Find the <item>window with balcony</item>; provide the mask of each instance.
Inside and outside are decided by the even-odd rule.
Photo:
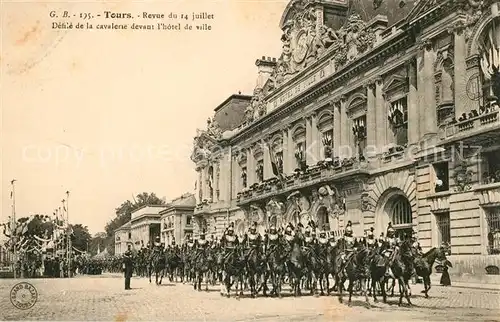
[[[450,215],[449,212],[443,212],[445,213],[436,214],[436,220],[438,231],[438,245],[446,245],[448,250],[450,249],[451,241]]]
[[[488,254],[500,254],[500,207],[489,208],[486,214],[487,218],[488,228],[487,226],[488,232]]]
[[[436,68],[435,80],[436,90],[437,114],[437,119],[438,125],[447,124],[454,116],[454,69],[453,62],[450,57],[454,54],[447,49],[439,54],[443,58]]]
[[[329,158],[333,159],[333,128],[332,130],[328,130],[322,133],[322,144],[324,159]]]
[[[433,178],[434,190],[437,194],[439,192],[448,191],[449,189],[449,166],[448,162],[441,162],[432,165],[432,169],[431,174],[433,174],[434,178]]]
[[[296,162],[296,168],[303,170],[306,168],[306,132],[304,127],[302,126],[298,126],[293,133],[293,140],[295,149],[294,150],[294,154]]]
[[[500,51],[498,47],[498,35],[500,22],[500,18],[498,16],[488,24],[484,30],[479,40],[480,46],[480,60],[483,82],[483,96],[487,101],[483,103],[490,108],[494,105],[498,110],[498,100],[500,97]]]
[[[283,152],[281,151],[277,152],[276,152],[275,156],[279,173],[283,173]]]
[[[264,164],[263,160],[259,160],[257,161],[256,170],[256,177],[258,182],[263,182],[264,178]]]
[[[209,195],[210,201],[213,202],[214,194],[214,170],[212,166],[211,165],[208,169],[208,179]]]
[[[241,168],[241,176],[242,188],[246,188],[247,186],[247,170],[246,166]]]
[[[352,128],[356,146],[357,148],[357,155],[360,160],[364,160],[364,152],[366,148],[367,140],[366,117],[366,115],[363,115],[353,120],[353,128]]]
[[[484,152],[482,154],[482,167],[483,171],[482,178],[483,184],[497,183],[500,182],[500,150],[494,150],[496,151]]]
[[[318,121],[318,128],[321,135],[321,142],[320,142],[322,150],[322,155],[323,159],[329,158],[333,159],[333,151],[334,147],[333,142],[333,111],[328,111],[321,115]]]
[[[394,142],[397,146],[402,147],[406,147],[408,140],[408,111],[407,96],[396,100],[391,103],[389,108],[388,119],[390,125],[394,136]]]

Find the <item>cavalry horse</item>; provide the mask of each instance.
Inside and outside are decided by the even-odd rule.
[[[377,283],[380,287],[384,303],[388,302],[387,301],[386,284],[387,278],[386,274],[387,266],[387,262],[385,257],[381,253],[382,247],[377,246],[372,249],[369,255],[371,287],[371,291],[373,292],[373,296],[374,302],[378,302],[377,295]]]
[[[417,275],[423,278],[424,288],[423,292],[428,299],[428,292],[431,287],[431,281],[430,276],[432,273],[432,267],[436,259],[441,260],[446,260],[444,249],[434,247],[424,254],[422,255],[416,254],[414,253],[414,262],[415,271]],[[414,252],[415,250],[413,247],[412,249]]]
[[[276,244],[272,244],[266,247],[266,257],[267,269],[264,273],[265,275],[263,283],[264,293],[266,297],[267,285],[267,281],[270,276],[273,289],[272,288],[271,294],[276,296],[281,297],[282,285],[283,279],[286,273],[286,259],[287,255],[285,252],[284,244],[280,237],[278,237],[279,239]],[[266,239],[266,245],[268,245],[267,241],[268,237]]]
[[[294,296],[298,296],[301,295],[301,281],[305,270],[307,266],[304,256],[302,252],[303,242],[303,236],[300,231],[296,231],[295,235],[288,245],[289,253],[286,264],[288,269],[288,273]]]
[[[193,264],[194,278],[194,289],[200,291],[201,291],[201,284],[203,279],[205,278],[205,291],[208,291],[208,274],[210,271],[210,267],[209,263],[208,258],[209,249],[197,249],[194,258]]]
[[[369,256],[369,250],[365,247],[364,243],[360,242],[356,240],[354,247],[353,253],[347,258],[345,263],[343,267],[345,271],[345,274],[349,282],[348,287],[349,297],[348,304],[350,307],[351,303],[354,285],[356,281],[359,281],[360,286],[361,290],[365,297],[365,301],[369,307],[369,302],[367,292],[367,281],[369,274],[369,262],[368,264]],[[343,300],[343,283],[340,284],[339,291],[339,300],[342,304]]]
[[[154,250],[151,255],[150,263],[149,276],[149,281],[151,284],[151,277],[153,273],[154,272],[156,279],[156,285],[160,285],[162,283],[162,279],[163,279],[166,260],[164,253],[160,250]]]
[[[243,295],[244,272],[246,265],[246,259],[244,254],[240,245],[238,245],[231,249],[227,249],[224,255],[222,267],[223,275],[221,286],[221,295],[226,295],[229,299],[231,286],[236,282],[236,290],[237,296]],[[241,288],[238,293],[239,285]]]
[[[407,239],[402,242],[400,248],[396,247],[393,253],[389,262],[389,266],[398,282],[400,291],[400,295],[398,305],[401,306],[402,304],[403,296],[405,297],[410,307],[412,304],[410,299],[411,289],[410,291],[409,281],[413,273],[413,256],[409,239]]]
[[[175,276],[175,282],[177,282],[177,279],[178,275],[180,275],[181,282],[183,282],[184,278],[183,274],[179,274],[180,273],[178,272],[182,272],[183,266],[183,262],[181,257],[177,249],[168,249],[166,255],[166,266],[165,270],[170,282],[174,282],[174,274]]]

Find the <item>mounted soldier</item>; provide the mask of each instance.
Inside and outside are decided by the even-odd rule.
[[[312,227],[309,225],[308,225],[305,231],[304,238],[304,245],[308,247],[312,247],[313,246],[316,244],[316,240],[312,233],[313,231],[313,227]]]
[[[244,243],[245,247],[252,248],[258,248],[261,244],[262,238],[260,234],[257,230],[257,224],[255,221],[249,228],[248,232],[247,233],[244,238]]]
[[[412,247],[417,255],[418,256],[422,256],[423,254],[422,249],[418,240],[418,235],[416,231],[414,229],[412,232],[412,237],[411,239],[412,243]]]
[[[366,244],[367,244],[368,249],[372,250],[376,248],[377,246],[377,241],[375,238],[374,233],[374,229],[375,228],[371,227],[367,234]]]
[[[350,258],[354,252],[355,242],[355,238],[353,237],[352,222],[349,220],[345,229],[344,236],[344,246],[345,246],[343,259],[345,264]]]
[[[158,236],[156,236],[154,241],[153,248],[153,253],[161,253],[163,249],[161,244],[160,237]]]
[[[330,247],[334,247],[333,248],[337,246],[337,242],[335,238],[335,233],[334,231],[330,231],[329,237],[328,239]]]
[[[319,234],[318,243],[323,246],[328,245],[329,239],[328,239],[326,231],[322,230]]]
[[[227,250],[233,250],[239,243],[238,237],[235,235],[234,230],[234,223],[231,223],[224,233],[222,237],[221,243],[224,249]]]
[[[203,250],[207,249],[209,245],[209,241],[206,238],[206,232],[203,228],[200,234],[199,238],[196,244],[196,248],[199,249],[203,249]]]
[[[390,277],[394,278],[394,275],[390,267],[391,266],[396,254],[398,250],[399,242],[398,238],[395,235],[395,231],[393,227],[391,222],[389,222],[386,233],[386,249],[384,252],[384,256],[385,256],[389,259],[388,262],[388,267],[386,274]]]
[[[285,229],[284,235],[285,239],[287,242],[291,242],[293,240],[294,236],[294,227],[292,223],[289,223]]]
[[[272,224],[268,232],[265,236],[265,242],[266,240],[265,246],[265,250],[266,252],[270,249],[275,247],[279,245],[280,240],[280,236],[275,226],[273,225]],[[290,225],[286,227],[288,230]],[[287,236],[286,233],[287,233],[285,230],[285,236]]]

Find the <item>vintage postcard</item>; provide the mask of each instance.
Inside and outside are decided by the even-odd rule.
[[[500,0],[0,0],[0,106],[1,114],[0,320],[137,321],[500,321]]]

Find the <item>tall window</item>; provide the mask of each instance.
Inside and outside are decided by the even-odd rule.
[[[320,142],[322,149],[322,155],[324,159],[329,158],[333,158],[333,148],[334,150],[333,141],[333,113],[325,113],[318,119],[318,128],[321,135],[321,142]]]
[[[488,210],[487,214],[488,230],[488,250],[489,254],[500,254],[500,207],[495,207]]]
[[[299,127],[294,131],[293,136],[293,140],[295,148],[294,153],[295,158],[296,162],[296,168],[303,169],[305,168],[306,164],[306,135],[305,128],[303,127]]]
[[[451,239],[450,217],[449,211],[444,213],[436,214],[436,218],[438,230],[438,239],[439,245],[441,245],[446,244],[450,249]]]
[[[366,147],[367,139],[366,119],[366,115],[363,115],[353,120],[353,128],[352,128],[355,141],[357,149],[357,155],[359,159],[364,159],[364,151]]]
[[[212,166],[210,166],[208,170],[208,177],[209,195],[210,201],[213,201],[214,193],[214,170]]]
[[[192,216],[188,215],[186,218],[186,225],[188,226],[192,225]]]
[[[283,152],[281,151],[278,152],[277,151],[275,155],[278,169],[278,171],[281,173],[283,173]]]
[[[242,187],[245,188],[247,187],[247,170],[246,166],[245,166],[241,168],[241,175],[242,183]]]
[[[279,173],[283,173],[283,138],[281,137],[276,139],[272,142],[271,149],[270,153],[274,153],[277,169]]]
[[[412,230],[412,211],[411,206],[408,200],[404,196],[398,195],[393,203],[392,210],[392,220],[393,226],[396,231],[397,235],[401,238],[405,238],[411,236]]]
[[[484,85],[484,97],[489,98],[495,95],[497,102],[500,97],[500,52],[498,48],[498,36],[500,25],[500,18],[495,18],[484,31],[480,40],[480,57],[482,73]]]
[[[333,158],[333,128],[332,130],[328,130],[322,133],[322,143],[324,158]]]
[[[408,142],[408,119],[407,100],[406,96],[391,103],[389,110],[388,117],[389,123],[394,134],[394,143],[399,146],[405,146]]]
[[[256,174],[257,180],[258,182],[262,182],[264,179],[264,164],[263,160],[259,160],[257,161],[256,170]]]

